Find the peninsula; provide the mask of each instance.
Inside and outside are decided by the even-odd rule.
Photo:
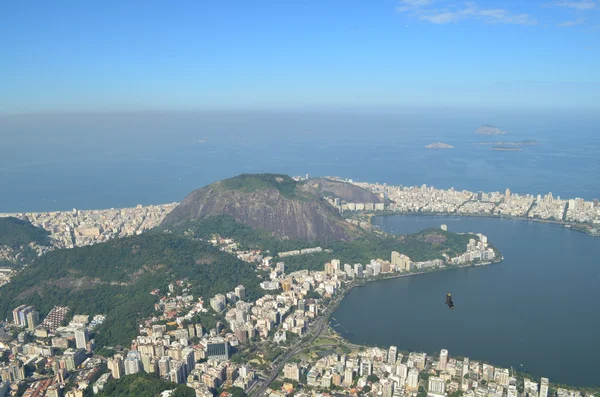
[[[426,148],[431,149],[452,149],[455,147],[453,146],[445,143],[439,142],[435,142],[426,146]]]

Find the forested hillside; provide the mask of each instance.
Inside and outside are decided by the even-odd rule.
[[[97,335],[98,345],[127,344],[136,335],[138,321],[152,313],[157,298],[149,292],[158,287],[164,291],[170,282],[187,278],[193,285],[191,292],[196,296],[211,297],[231,290],[240,284],[245,285],[249,298],[255,298],[261,295],[258,279],[253,267],[203,242],[164,233],[148,233],[142,235],[120,239],[85,247],[50,252],[39,258],[34,265],[27,268],[0,290],[0,311],[3,317],[8,317],[13,308],[23,303],[32,304],[45,315],[54,305],[67,305],[80,314],[107,314],[107,319]]]
[[[291,256],[282,259],[286,264],[286,268],[293,270],[306,269],[319,270],[323,268],[324,263],[334,258],[340,259],[344,263],[367,263],[374,258],[390,259],[391,251],[398,251],[408,256],[414,261],[423,261],[443,258],[443,254],[454,256],[464,252],[469,239],[478,237],[471,235],[462,235],[437,229],[428,229],[418,233],[404,236],[398,236],[382,233],[365,234],[365,237],[348,242],[341,241],[333,242],[315,242],[309,243],[299,240],[274,238],[269,232],[245,225],[226,215],[220,215],[207,218],[201,221],[191,221],[170,229],[174,233],[208,240],[215,232],[224,237],[231,238],[248,248],[268,251],[269,255],[275,255],[280,252],[318,246],[332,251],[305,255]]]

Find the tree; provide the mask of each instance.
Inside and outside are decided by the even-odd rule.
[[[195,390],[185,385],[181,384],[176,388],[171,396],[172,397],[195,397]]]
[[[280,390],[283,385],[283,382],[278,380],[274,380],[269,386],[270,389],[275,390]]]
[[[230,397],[247,397],[247,396],[243,389],[238,387],[232,387],[227,390],[227,391],[233,395]]]
[[[370,383],[375,383],[379,381],[379,377],[374,374],[372,374],[367,377],[367,381],[372,382]]]

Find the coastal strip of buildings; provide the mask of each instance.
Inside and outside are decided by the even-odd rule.
[[[588,233],[600,236],[600,203],[598,199],[587,201],[581,198],[567,199],[556,197],[550,192],[544,195],[521,194],[513,193],[508,188],[503,192],[473,192],[465,190],[456,190],[452,188],[445,190],[426,185],[406,187],[375,183],[359,182],[338,177],[326,177],[333,180],[350,183],[370,191],[385,199],[387,203],[359,203],[347,202],[328,197],[328,201],[340,211],[362,211],[366,212],[381,211],[403,214],[434,214],[475,215],[497,217],[511,217],[538,220],[546,220],[558,222],[582,224],[589,226]]]
[[[401,214],[436,214],[473,215],[497,217],[510,217],[580,224],[585,226],[588,233],[600,236],[600,204],[598,200],[586,201],[582,198],[566,199],[555,197],[551,192],[544,195],[521,194],[513,193],[508,188],[503,192],[473,192],[465,190],[441,189],[426,185],[409,187],[356,181],[338,177],[326,177],[333,180],[350,183],[370,191],[385,199],[386,203],[374,203],[346,202],[337,198],[326,198],[330,204],[340,211],[361,212],[368,213],[382,211]],[[69,248],[94,244],[115,238],[136,235],[159,225],[162,221],[179,203],[146,206],[138,205],[132,208],[96,210],[81,210],[46,212],[0,213],[0,217],[12,216],[28,220],[34,225],[49,230],[52,243],[55,248]],[[306,249],[301,252],[292,251],[278,254],[280,257],[317,252],[322,248],[316,247]],[[308,175],[301,177],[294,177],[295,180],[307,180]],[[362,226],[368,227],[367,222],[361,222]]]
[[[29,221],[35,226],[43,228],[49,232],[52,244],[56,248],[72,248],[76,246],[84,246],[107,241],[113,238],[124,237],[139,234],[147,230],[158,226],[166,216],[170,212],[176,207],[178,203],[145,206],[139,205],[133,208],[129,208],[97,210],[80,210],[47,212],[3,213],[0,217],[6,217],[10,216]]]

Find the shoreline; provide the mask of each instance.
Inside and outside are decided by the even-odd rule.
[[[384,217],[397,216],[405,216],[444,217],[452,216],[459,217],[464,217],[500,219],[514,220],[561,225],[565,228],[586,234],[595,237],[600,237],[600,233],[591,233],[589,229],[593,229],[596,228],[586,223],[580,223],[547,219],[534,218],[530,218],[519,216],[503,216],[484,214],[468,214],[446,213],[432,213],[396,211],[382,211],[378,212],[364,212],[360,215],[368,216],[371,221],[373,217],[378,216]],[[600,229],[600,225],[599,224],[597,229]],[[584,228],[589,228],[588,230],[584,230]]]
[[[365,343],[355,343],[346,338],[337,330],[331,326],[332,318],[337,324],[341,325],[338,320],[333,317],[335,311],[346,297],[354,288],[363,286],[370,283],[391,280],[405,277],[414,276],[441,271],[457,270],[463,268],[477,267],[486,266],[503,262],[504,258],[502,255],[500,260],[478,264],[473,263],[469,264],[442,268],[434,271],[430,271],[401,274],[378,278],[373,278],[367,279],[357,284],[352,284],[345,288],[340,298],[333,301],[334,305],[326,307],[329,313],[325,316],[327,321],[326,325],[329,332],[334,338],[338,340],[338,347],[343,346],[350,347],[353,351],[362,348],[375,348],[386,349],[390,346]],[[599,388],[596,386],[581,386],[569,385],[557,382],[549,382],[553,388],[565,388],[570,390],[587,391],[596,392]],[[515,369],[516,375],[523,377],[522,378],[538,379],[544,375],[523,372],[528,370]],[[496,367],[493,363],[484,359],[475,358],[474,361],[492,365]],[[422,351],[412,350],[402,346],[398,346],[398,351],[403,350],[409,352],[420,352]],[[435,356],[435,353],[424,352],[429,356]],[[458,356],[463,357],[459,352]]]

